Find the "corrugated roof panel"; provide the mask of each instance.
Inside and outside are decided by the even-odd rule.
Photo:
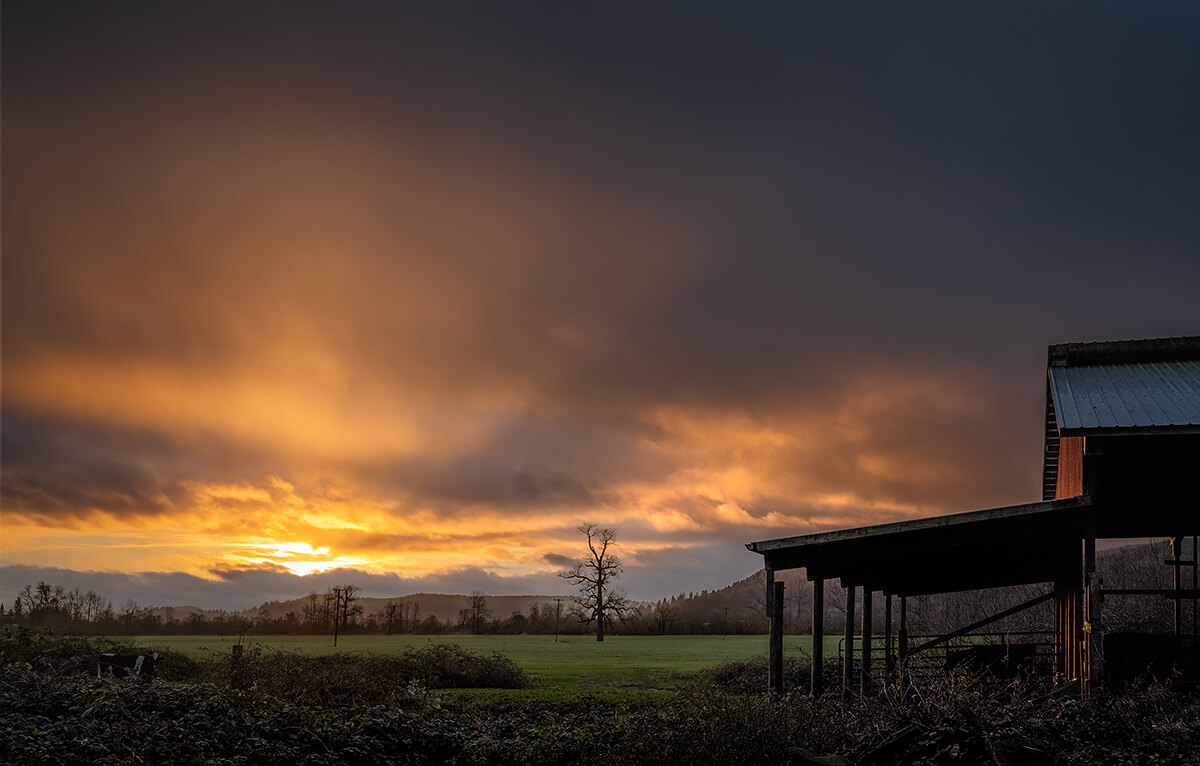
[[[1193,360],[1177,360],[1073,366],[1050,367],[1049,372],[1060,433],[1069,434],[1150,428],[1177,428],[1200,427],[1200,362]]]
[[[1060,430],[1064,421],[1069,422],[1077,421],[1081,417],[1077,403],[1069,381],[1063,375],[1057,381],[1052,374],[1051,380],[1058,423]]]

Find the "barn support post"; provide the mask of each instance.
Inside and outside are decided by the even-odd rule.
[[[783,583],[775,581],[775,573],[773,569],[766,569],[766,597],[769,622],[768,681],[768,689],[773,694],[781,694],[783,689],[782,666],[782,649],[783,627],[782,623],[783,591]]]
[[[1070,623],[1070,604],[1068,583],[1061,579],[1057,579],[1054,584],[1055,656],[1055,671],[1060,678],[1069,680],[1071,676],[1072,664],[1069,659],[1071,643],[1071,637],[1068,627]]]
[[[873,609],[872,605],[873,593],[869,586],[864,586],[863,589],[861,630],[862,656],[860,680],[860,692],[866,694],[870,691],[872,678],[872,659]]]
[[[770,674],[772,679],[771,690],[773,694],[782,694],[784,689],[783,676],[783,643],[784,621],[784,598],[785,584],[781,581],[776,581],[774,585],[774,595],[772,604],[770,670]]]
[[[1086,685],[1086,664],[1083,603],[1084,590],[1082,586],[1081,577],[1077,575],[1072,584],[1072,613],[1073,617],[1071,627],[1073,635],[1073,650],[1072,657],[1074,664],[1073,678],[1079,680],[1081,691]]]
[[[811,684],[810,689],[811,695],[815,698],[822,694],[823,680],[822,674],[823,666],[824,623],[824,581],[821,577],[813,581],[812,619]]]
[[[1054,596],[1055,606],[1056,670],[1064,680],[1080,682],[1081,688],[1086,683],[1084,665],[1087,658],[1085,654],[1083,600],[1083,574],[1085,566],[1082,543],[1074,555],[1073,561],[1066,562],[1062,573],[1055,581]]]
[[[1173,562],[1173,587],[1176,592],[1182,589],[1182,572],[1180,562],[1182,551],[1182,537],[1170,537],[1170,543]],[[1173,599],[1174,607],[1174,632],[1177,637],[1182,635],[1182,613],[1183,607],[1182,600],[1177,597]]]
[[[892,595],[884,591],[884,676],[887,683],[890,683],[894,672],[894,656],[892,642]]]
[[[1102,594],[1100,581],[1096,574],[1096,562],[1095,529],[1094,524],[1088,524],[1084,545],[1084,619],[1083,630],[1085,673],[1082,689],[1084,696],[1090,696],[1099,691],[1103,677],[1103,655]]]
[[[907,595],[901,595],[899,601],[899,623],[897,639],[897,644],[899,668],[900,675],[899,680],[902,685],[904,682],[908,652],[907,607]]]
[[[1200,592],[1200,548],[1200,536],[1193,535],[1192,546],[1192,586],[1193,594]],[[1200,602],[1195,595],[1193,595],[1192,604],[1192,636],[1194,640],[1200,639],[1200,612],[1198,612],[1198,605]]]
[[[851,689],[853,674],[854,619],[855,605],[855,586],[851,584],[845,584],[846,592],[846,598],[845,621],[843,643],[843,676],[842,680],[843,696],[849,695]]]

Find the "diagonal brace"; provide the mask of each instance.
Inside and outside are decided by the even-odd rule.
[[[967,634],[977,629],[1004,618],[1038,605],[1053,598],[1054,594],[1051,592],[1000,612],[935,639],[919,645],[909,650],[909,656]]]

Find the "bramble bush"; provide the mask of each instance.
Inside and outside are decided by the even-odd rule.
[[[250,650],[239,662],[206,660],[183,666],[190,678],[173,678],[162,663],[157,680],[96,678],[93,663],[97,650],[121,647],[69,638],[27,635],[0,637],[0,764],[379,764],[486,763],[505,764],[644,763],[799,764],[819,754],[881,764],[1057,763],[1061,764],[1134,763],[1200,764],[1200,700],[1159,685],[1125,696],[1085,701],[1050,697],[1025,685],[987,686],[962,675],[916,689],[891,686],[870,697],[827,695],[815,701],[799,694],[774,698],[740,689],[766,674],[756,663],[705,672],[679,691],[606,697],[528,693],[438,694],[436,688],[486,683],[522,687],[531,681],[505,658],[472,656],[455,647],[433,646],[394,658],[336,654],[320,658]],[[798,668],[791,688],[805,688]]]

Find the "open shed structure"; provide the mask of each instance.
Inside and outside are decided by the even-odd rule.
[[[875,648],[882,645],[886,666],[904,668],[909,656],[1045,601],[1053,600],[1053,669],[1063,679],[1077,680],[1085,695],[1104,678],[1102,605],[1105,593],[1174,599],[1176,635],[1182,634],[1181,603],[1192,600],[1192,634],[1196,633],[1196,543],[1200,521],[1194,484],[1200,462],[1200,337],[1054,345],[1048,351],[1042,500],[1021,505],[756,542],[746,546],[764,557],[770,629],[769,688],[782,691],[783,588],[774,573],[802,567],[813,584],[812,694],[821,694],[825,582],[836,579],[846,591],[842,686],[848,692],[856,676],[864,691],[871,683]],[[909,646],[906,615],[908,597],[1034,583],[1048,583],[1045,595],[919,645]],[[1095,571],[1096,540],[1137,537],[1171,537],[1174,589],[1103,591]],[[872,624],[875,593],[885,599],[883,641]],[[899,602],[898,631],[892,641],[892,600]],[[1191,559],[1182,559],[1183,537],[1192,536]],[[861,591],[861,623],[855,636],[856,597]],[[855,640],[861,667],[855,672]]]

